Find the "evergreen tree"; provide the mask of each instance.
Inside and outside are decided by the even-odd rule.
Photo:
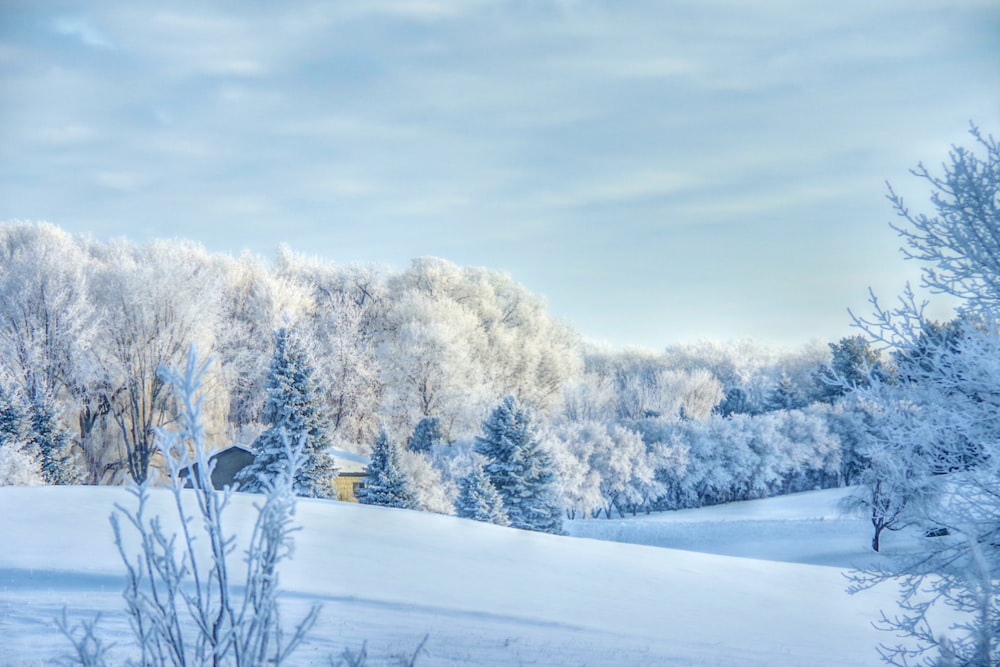
[[[42,395],[32,402],[30,420],[31,434],[30,432],[31,450],[37,453],[43,478],[48,484],[75,484],[82,481],[82,474],[74,462],[74,458],[71,452],[72,440],[71,434],[59,420],[51,403]]]
[[[274,480],[288,465],[285,441],[290,442],[293,446],[301,444],[303,460],[302,465],[295,475],[294,490],[297,495],[309,497],[335,497],[334,477],[336,473],[332,457],[325,451],[329,444],[326,423],[317,409],[319,390],[313,378],[313,368],[302,345],[293,332],[286,328],[280,328],[275,335],[275,346],[270,372],[265,385],[268,394],[262,416],[269,426],[253,443],[254,461],[235,477],[241,491],[262,492],[264,480]]]
[[[504,509],[513,527],[554,533],[561,533],[561,514],[554,487],[555,478],[554,467],[550,454],[542,447],[528,414],[512,396],[507,396],[482,424],[483,435],[476,439],[476,451],[487,459],[484,469],[485,474],[502,499]]]
[[[370,464],[366,467],[367,479],[364,486],[357,493],[359,503],[407,509],[415,509],[417,505],[416,497],[409,480],[401,470],[398,459],[399,455],[396,444],[391,442],[383,429],[374,444]]]
[[[457,516],[495,524],[503,526],[509,526],[510,522],[503,508],[503,500],[486,475],[482,467],[477,465],[470,474],[460,480],[460,491],[455,503],[455,508]]]
[[[831,353],[831,360],[829,365],[820,368],[814,375],[818,395],[820,399],[830,403],[852,390],[869,386],[873,378],[880,381],[888,379],[888,374],[882,362],[880,352],[872,347],[871,343],[863,336],[857,335],[850,337],[844,337],[837,343],[828,343]]]
[[[747,393],[744,389],[737,387],[732,387],[725,390],[724,398],[716,406],[713,410],[714,414],[718,414],[724,417],[730,417],[734,415],[741,414],[752,415],[757,413]]]
[[[440,424],[440,420],[436,417],[424,417],[416,426],[413,433],[408,442],[408,449],[415,452],[425,453],[430,451],[433,446],[439,443],[443,440]]]
[[[9,445],[23,445],[28,440],[26,415],[20,403],[13,392],[0,385],[0,446]]]
[[[777,383],[768,394],[765,404],[768,411],[799,409],[803,408],[807,403],[795,383],[787,373],[783,371]]]

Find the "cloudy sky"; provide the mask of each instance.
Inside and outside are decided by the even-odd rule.
[[[751,337],[781,345],[850,334],[847,308],[863,309],[869,285],[890,296],[918,271],[899,258],[883,181],[887,179],[919,205],[927,193],[906,171],[920,160],[938,166],[952,143],[967,144],[969,121],[1000,135],[1000,4],[995,0],[772,0],[572,1],[498,0],[179,3],[0,1],[0,219],[45,220],[98,239],[194,238],[212,251],[272,253],[279,243],[338,262],[380,263],[399,270],[421,255],[503,270],[546,298],[551,311],[592,340],[657,348],[673,342]]]

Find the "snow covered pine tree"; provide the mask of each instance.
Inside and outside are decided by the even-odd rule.
[[[383,429],[374,444],[370,464],[366,467],[367,479],[364,486],[358,490],[357,496],[360,503],[406,509],[415,509],[417,505],[416,497],[407,478],[400,468],[397,445],[391,441]]]
[[[459,482],[460,490],[455,502],[456,515],[463,518],[469,518],[479,521],[492,523],[503,526],[508,526],[510,522],[503,508],[503,500],[486,475],[481,465],[476,465],[472,471]]]
[[[336,472],[332,458],[324,451],[329,445],[326,425],[318,410],[318,389],[313,378],[313,368],[303,347],[292,331],[284,327],[275,332],[275,348],[270,371],[266,384],[267,395],[263,417],[269,427],[252,444],[256,459],[235,477],[241,491],[260,492],[287,467],[287,444],[302,445],[303,462],[295,477],[294,491],[298,495],[308,497],[336,497],[334,479]]]
[[[488,459],[483,471],[502,499],[504,509],[512,527],[558,534],[562,532],[561,513],[554,488],[555,474],[551,456],[542,446],[528,413],[513,396],[507,396],[482,424],[482,435],[476,438],[476,452]]]

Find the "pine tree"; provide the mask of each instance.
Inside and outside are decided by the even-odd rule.
[[[766,399],[766,408],[768,411],[800,409],[806,405],[806,401],[789,375],[783,371],[778,382],[769,393]]]
[[[510,522],[503,508],[503,500],[486,475],[482,467],[477,465],[470,474],[460,480],[460,491],[455,503],[456,515],[463,518],[469,518],[479,521],[492,523],[503,526],[509,526]]]
[[[374,444],[370,464],[366,467],[367,479],[365,484],[357,493],[359,503],[407,509],[416,509],[417,501],[409,481],[400,468],[398,458],[398,450],[396,444],[391,442],[383,429]]]
[[[838,343],[828,343],[831,353],[831,360],[829,364],[818,369],[813,375],[819,399],[831,403],[843,396],[853,389],[862,389],[868,386],[873,379],[886,380],[888,375],[881,359],[881,355],[864,336],[843,337]]]
[[[433,446],[439,443],[443,440],[440,424],[440,420],[436,417],[424,417],[416,426],[413,433],[408,442],[407,446],[411,451],[423,453],[429,452]]]
[[[275,335],[275,347],[270,372],[265,385],[268,394],[263,413],[264,421],[270,426],[253,442],[255,461],[236,476],[241,491],[263,492],[265,480],[274,480],[288,465],[286,442],[302,446],[303,463],[295,476],[294,490],[297,495],[309,497],[335,497],[333,459],[324,451],[329,445],[326,423],[317,409],[319,390],[313,378],[313,368],[303,347],[293,332],[286,328],[280,328]]]
[[[551,456],[542,446],[526,410],[522,409],[514,397],[508,395],[482,424],[483,435],[476,439],[476,451],[487,459],[484,469],[485,474],[502,499],[504,508],[512,527],[554,533],[561,533],[561,514],[554,488],[555,474]]]
[[[758,413],[747,392],[743,389],[738,387],[731,387],[725,391],[723,399],[713,410],[714,414],[718,414],[724,417],[730,417],[734,415],[743,414],[752,415]]]
[[[30,432],[31,449],[37,453],[43,478],[48,484],[75,484],[82,481],[81,471],[74,463],[71,451],[72,437],[69,431],[59,421],[50,401],[46,400],[44,396],[39,396],[31,405]]]
[[[27,420],[24,410],[13,392],[0,385],[0,446],[11,445],[24,445],[27,439]]]

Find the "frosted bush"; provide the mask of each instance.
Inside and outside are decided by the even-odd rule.
[[[11,444],[0,447],[0,486],[34,486],[43,485],[43,479],[38,461],[16,445]]]

